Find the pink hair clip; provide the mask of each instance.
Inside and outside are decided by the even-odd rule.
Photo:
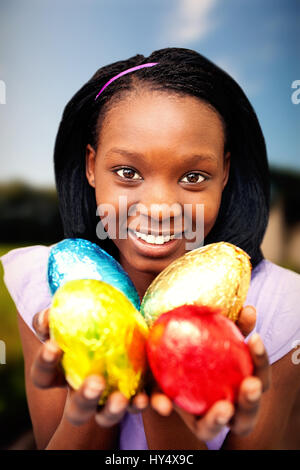
[[[95,99],[96,100],[99,96],[105,89],[107,86],[118,78],[128,73],[147,67],[151,67],[158,64],[159,63],[148,63],[144,64],[130,68],[118,74],[109,80],[101,89],[97,95]]]

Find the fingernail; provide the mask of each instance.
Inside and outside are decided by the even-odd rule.
[[[217,415],[216,422],[221,425],[225,425],[229,420],[231,417],[231,415],[219,415],[218,417]]]
[[[137,400],[136,400],[135,404],[138,409],[143,409],[147,407],[148,405],[148,401],[146,397],[143,397],[141,398]]]
[[[47,309],[43,309],[45,310],[42,310],[38,316],[38,325],[39,327],[43,327],[44,325],[44,321],[45,313]]]
[[[52,346],[51,344],[47,344],[44,349],[43,352],[43,359],[47,362],[52,362],[56,359],[57,355],[57,349]]]
[[[264,354],[264,346],[262,341],[260,337],[257,333],[254,333],[252,337],[253,338],[252,340],[254,344],[253,347],[253,351],[254,349],[255,354],[259,356]]]
[[[248,310],[248,315],[250,314],[252,316],[256,316],[256,312],[254,307],[250,305],[246,305],[248,306],[243,307]]]
[[[96,382],[88,383],[90,384],[86,387],[85,387],[83,392],[86,399],[94,399],[101,395],[102,390],[103,392],[103,388],[102,384],[98,383],[95,381]]]
[[[260,398],[261,394],[261,393],[260,389],[255,389],[253,390],[248,392],[247,394],[247,398],[250,402],[254,402],[258,400]]]
[[[112,401],[109,405],[108,407],[111,414],[118,414],[122,412],[124,408],[124,404],[117,401]]]

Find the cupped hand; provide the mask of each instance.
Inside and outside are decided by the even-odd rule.
[[[170,415],[173,409],[177,412],[189,429],[202,441],[208,441],[216,437],[225,426],[229,427],[231,431],[240,436],[244,436],[250,433],[254,428],[258,418],[262,393],[269,389],[271,372],[268,357],[261,339],[257,333],[254,333],[248,341],[249,348],[254,364],[254,371],[253,376],[246,377],[242,382],[239,391],[238,399],[235,406],[230,402],[225,400],[221,400],[217,402],[201,417],[193,415],[180,408],[174,403],[156,387],[151,394],[151,405],[159,414],[167,416]],[[245,337],[254,329],[256,321],[256,309],[252,306],[247,306],[242,309],[237,325]]]
[[[129,401],[120,391],[115,391],[110,394],[105,404],[101,408],[98,403],[106,385],[104,377],[94,374],[87,377],[78,390],[73,390],[67,383],[61,363],[63,352],[54,340],[49,338],[49,309],[46,309],[35,315],[32,323],[38,337],[43,342],[32,365],[31,372],[31,377],[35,386],[42,389],[57,387],[67,387],[68,391],[64,414],[71,423],[76,425],[80,425],[85,423],[94,416],[98,424],[104,427],[109,427],[118,423],[127,411],[134,412],[142,411],[148,406],[149,400],[147,395],[143,392],[138,393]]]

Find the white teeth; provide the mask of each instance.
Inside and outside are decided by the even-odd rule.
[[[169,235],[165,236],[159,235],[161,236],[148,235],[135,231],[134,230],[135,235],[148,243],[153,244],[163,244],[175,238],[175,236],[173,235]]]

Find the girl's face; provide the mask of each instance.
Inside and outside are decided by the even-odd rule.
[[[86,174],[90,185],[95,188],[96,204],[105,211],[99,213],[105,228],[119,250],[121,264],[133,277],[145,272],[155,276],[174,260],[184,254],[195,238],[191,240],[191,231],[201,230],[201,204],[204,205],[203,234],[205,238],[215,223],[220,205],[222,192],[227,182],[229,171],[229,154],[224,155],[224,132],[222,122],[218,114],[197,98],[144,90],[129,95],[113,106],[107,113],[100,132],[98,147],[96,151],[88,144],[86,154]],[[150,237],[147,241],[137,236],[136,232],[142,233],[144,239],[147,234],[161,235],[167,232],[171,235],[176,234],[176,239],[162,243],[161,237],[155,239]],[[187,235],[185,223],[189,224],[189,235]]]

